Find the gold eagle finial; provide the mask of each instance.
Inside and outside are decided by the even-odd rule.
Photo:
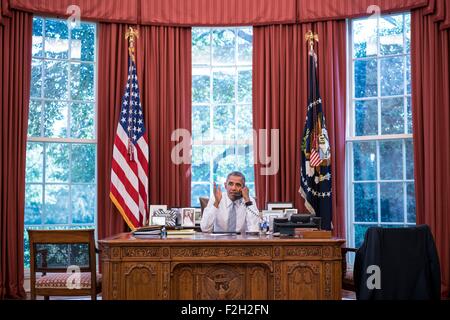
[[[128,48],[131,59],[135,62],[135,44],[136,38],[140,37],[139,36],[139,31],[131,27],[129,27],[125,35],[125,39],[127,39],[129,43],[129,47]]]

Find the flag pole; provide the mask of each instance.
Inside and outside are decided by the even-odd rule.
[[[136,62],[135,55],[135,44],[136,38],[140,36],[138,30],[133,28],[134,27],[129,27],[125,35],[125,39],[128,41],[128,50],[129,58],[133,62],[129,64],[129,68],[132,68],[132,63]],[[128,133],[128,153],[130,161],[134,161],[134,146],[132,140],[132,131],[129,126]],[[132,92],[131,83],[129,83],[128,108],[129,106],[128,119],[128,126],[132,125],[131,119],[132,117]]]

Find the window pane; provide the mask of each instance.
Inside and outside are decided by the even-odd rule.
[[[360,58],[377,55],[377,19],[365,19],[363,20],[353,20],[353,24],[352,28],[353,32],[353,58]]]
[[[232,145],[220,145],[218,146],[212,146],[213,164],[213,181],[222,185],[226,180],[227,174],[235,170],[236,164],[235,147]]]
[[[42,92],[42,63],[41,61],[36,59],[32,59],[31,74],[31,86],[30,97],[33,98],[41,98]]]
[[[32,136],[35,137],[41,136],[41,124],[42,110],[41,101],[31,100],[30,100],[28,120],[28,136]]]
[[[381,126],[382,134],[403,134],[405,130],[404,127],[404,98],[391,98],[387,99],[381,99]]]
[[[65,20],[61,20],[45,19],[45,37],[46,35],[45,45],[46,57],[50,58],[54,58],[67,59],[68,57],[69,42],[68,39],[69,34],[67,24]]]
[[[210,125],[210,107],[201,105],[199,106],[192,106],[192,130],[193,140],[209,140],[211,132]]]
[[[95,200],[96,194],[96,185],[72,185],[71,189],[72,207],[72,223],[91,223],[91,224],[95,222],[96,208]]]
[[[355,222],[377,222],[377,187],[375,183],[354,183],[354,218]]]
[[[355,247],[358,248],[361,246],[364,241],[364,237],[366,232],[368,228],[378,226],[375,224],[366,224],[362,225],[358,224],[354,224],[355,236]]]
[[[70,109],[70,135],[72,138],[85,139],[94,139],[95,135],[94,118],[95,120],[95,105],[92,103],[72,103]]]
[[[42,185],[27,184],[25,188],[25,209],[24,220],[26,225],[40,224],[42,223],[41,219],[42,207],[42,195],[43,197],[42,189]]]
[[[221,64],[230,64],[235,63],[235,34],[233,30],[229,29],[212,29],[212,60],[214,65]]]
[[[354,65],[355,81],[355,98],[370,97],[374,97],[378,95],[377,84],[377,59],[370,59],[368,60],[359,60],[355,61]]]
[[[71,91],[71,99],[76,100],[94,100],[94,64],[78,63],[71,63],[71,81],[70,85]]]
[[[199,182],[210,182],[210,161],[211,157],[210,152],[211,146],[206,146],[192,145],[192,181]]]
[[[403,159],[402,140],[396,141],[379,141],[380,155],[380,180],[403,180]]]
[[[63,99],[68,99],[68,63],[66,62],[56,61],[50,60],[45,62],[45,68],[44,93],[44,97],[47,98],[60,100]]]
[[[411,39],[411,18],[410,14],[405,14],[405,39],[406,53],[408,54],[410,53]]]
[[[235,138],[235,106],[231,105],[232,106],[224,106],[220,105],[214,107],[213,119],[214,131],[214,138],[217,139],[223,138],[221,139],[234,140]]]
[[[26,183],[37,182],[43,182],[43,144],[39,143],[27,142],[26,161]]]
[[[253,133],[252,118],[252,106],[250,105],[238,105],[237,108],[237,122],[238,120],[237,129],[237,135],[236,139],[241,140],[253,139],[252,138]]]
[[[407,107],[407,117],[408,133],[411,134],[413,133],[412,122],[412,118],[411,101],[411,97],[407,97],[406,99]]]
[[[235,75],[233,69],[221,69],[221,71],[217,71],[213,72],[213,96],[214,102],[221,103],[235,103]]]
[[[354,176],[354,181],[372,180],[376,180],[376,142],[353,142]]]
[[[246,71],[242,71],[238,72],[238,101],[240,102],[251,103],[252,101],[252,71],[250,70],[244,70]]]
[[[71,165],[72,163],[71,174],[71,181],[74,183],[95,183],[95,172],[96,160],[95,162],[96,154],[96,149],[94,144],[85,144],[81,145],[77,144],[72,144],[72,158]]]
[[[203,28],[192,28],[192,64],[209,65],[210,63],[210,34],[209,29]]]
[[[192,103],[208,103],[210,100],[210,77],[208,73],[208,69],[194,69],[192,79]]]
[[[192,186],[191,206],[196,207],[200,207],[199,198],[200,197],[210,197],[210,188],[209,184],[197,184],[193,183]],[[222,192],[224,190],[223,186],[222,184],[221,188]]]
[[[33,26],[32,47],[32,56],[35,57],[42,57],[43,55],[43,19],[41,18],[34,18],[33,21]]]
[[[47,137],[59,138],[63,138],[67,137],[67,122],[68,108],[66,102],[53,101],[49,101],[44,103],[44,136]]]
[[[387,16],[380,18],[379,26],[380,44],[380,55],[388,55],[399,54],[403,53],[403,15],[396,15],[394,16]]]
[[[71,31],[71,59],[80,59],[83,61],[94,61],[95,57],[95,42],[96,28],[95,24],[81,23],[79,28],[73,29]]]
[[[45,187],[45,224],[65,224],[69,223],[69,189],[68,185],[48,185],[48,183]]]
[[[45,169],[46,177],[46,182],[69,182],[69,145],[64,143],[48,143],[46,146],[46,165]]]
[[[407,140],[405,141],[406,161],[406,179],[409,179],[414,180],[414,162],[413,145],[413,141],[411,140]]]
[[[410,223],[416,223],[416,217],[415,196],[415,192],[414,183],[408,183],[406,184],[407,192],[407,222]]]
[[[409,55],[406,58],[406,84],[407,94],[411,94],[411,59]]]
[[[355,101],[355,132],[356,136],[373,135],[378,135],[378,104],[377,100],[367,100],[363,101]]]
[[[402,222],[404,219],[404,205],[403,183],[380,183],[380,193],[381,215],[381,222]]]
[[[381,89],[381,95],[383,96],[404,95],[404,66],[403,68],[404,57],[394,57],[388,58],[380,59],[380,63],[381,73],[380,77]]]
[[[238,145],[235,147],[236,159],[236,169],[234,169],[243,173],[246,179],[246,183],[250,181],[255,181],[254,177],[253,154],[253,146],[246,144],[248,145]]]
[[[253,33],[253,29],[251,28],[241,28],[237,30],[238,36],[238,64],[251,64],[252,62],[252,47]]]

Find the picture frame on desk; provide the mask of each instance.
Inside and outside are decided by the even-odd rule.
[[[195,208],[195,224],[200,224],[202,217],[201,208]]]
[[[149,220],[149,224],[154,224],[153,219],[153,218],[155,211],[162,209],[163,211],[167,210],[167,205],[150,205],[149,208],[149,213],[150,217]],[[157,222],[159,223],[163,222],[161,220]]]
[[[293,203],[291,202],[271,202],[267,203],[267,210],[277,210],[292,209],[293,207]]]
[[[284,211],[285,217],[289,219],[290,221],[290,217],[294,214],[298,214],[298,210],[293,208],[291,209],[284,209]]]
[[[182,216],[181,214],[182,221],[181,225],[184,227],[195,227],[195,208],[182,208]]]
[[[284,212],[283,210],[264,210],[262,211],[263,219],[269,223],[269,231],[273,232],[274,220],[276,218],[283,218],[285,213]]]

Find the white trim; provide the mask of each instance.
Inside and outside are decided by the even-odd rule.
[[[407,193],[406,186],[415,180],[410,179],[406,179],[406,152],[405,143],[413,138],[412,134],[408,132],[407,100],[411,97],[411,93],[407,93],[406,69],[406,61],[411,54],[406,51],[406,37],[405,33],[406,29],[406,22],[405,15],[410,13],[403,13],[403,52],[399,54],[381,55],[380,50],[379,19],[377,22],[377,55],[368,57],[361,58],[353,57],[353,48],[352,25],[354,21],[361,21],[369,18],[348,19],[346,24],[347,32],[347,92],[346,147],[346,164],[345,168],[346,186],[347,194],[345,198],[346,202],[346,213],[347,239],[350,246],[355,246],[355,238],[354,225],[415,225],[407,221]],[[354,181],[353,146],[354,142],[363,142],[366,141],[376,141],[376,179],[372,180]],[[403,202],[404,206],[403,221],[399,222],[381,222],[381,195],[380,193],[381,183],[402,183],[403,187]],[[402,179],[388,180],[380,180],[380,160],[380,142],[390,140],[402,141]],[[377,189],[377,218],[375,222],[363,222],[355,221],[355,214],[353,209],[355,204],[354,193],[354,188],[355,184],[367,184],[375,184]],[[377,63],[377,95],[373,97],[365,97],[355,98],[354,67],[355,61],[376,59]],[[381,60],[395,57],[403,57],[403,95],[383,96],[381,92]],[[382,135],[381,106],[381,101],[393,98],[402,98],[404,103],[403,107],[404,119],[404,130],[402,134],[396,134]],[[355,115],[355,110],[354,105],[356,101],[372,101],[377,99],[377,109],[378,121],[377,130],[378,134],[370,136],[356,136]]]

